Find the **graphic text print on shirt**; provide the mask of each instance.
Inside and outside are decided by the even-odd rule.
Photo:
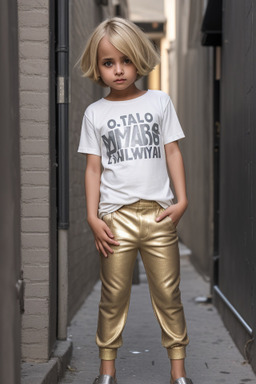
[[[107,125],[109,130],[107,135],[102,135],[102,139],[107,151],[108,164],[113,164],[125,161],[156,158],[161,158],[161,150],[159,145],[160,139],[160,132],[158,123],[153,122],[153,115],[148,112],[141,116],[140,113],[121,115],[119,121],[112,119],[108,120]]]

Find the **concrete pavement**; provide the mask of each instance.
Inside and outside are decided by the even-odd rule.
[[[209,296],[209,285],[195,270],[189,260],[189,251],[181,244],[181,284],[182,300],[184,305],[190,342],[187,351],[186,367],[188,377],[192,378],[194,384],[205,384],[230,383],[235,384],[256,383],[256,377],[249,364],[246,363],[234,344],[223,324],[216,310],[212,304],[197,304],[194,299],[199,296]],[[130,309],[127,322],[123,336],[124,345],[119,351],[116,365],[118,384],[168,384],[170,380],[170,367],[166,351],[161,345],[161,339],[160,328],[154,316],[151,304],[143,266],[140,261],[140,272],[141,284],[133,286]],[[98,350],[94,340],[96,331],[98,303],[100,295],[100,283],[97,283],[92,293],[87,299],[73,320],[69,329],[69,337],[73,342],[73,356],[65,377],[61,380],[61,384],[91,384],[98,371],[99,362],[98,355]]]

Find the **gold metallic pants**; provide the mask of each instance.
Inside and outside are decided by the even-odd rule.
[[[166,348],[170,359],[183,359],[185,355],[185,347],[188,343],[183,307],[181,302],[179,286],[180,278],[180,266],[178,244],[178,239],[175,226],[169,217],[157,223],[155,219],[163,209],[159,204],[153,201],[141,200],[133,204],[124,206],[117,211],[107,215],[102,218],[110,228],[120,245],[113,247],[114,253],[106,258],[101,255],[101,279],[102,283],[101,300],[99,306],[98,328],[96,337],[96,341],[100,351],[100,359],[111,360],[116,358],[118,349],[122,344],[122,332],[126,322],[129,305],[133,271],[138,250],[139,250],[146,270],[153,309],[160,325],[162,330],[162,345]]]

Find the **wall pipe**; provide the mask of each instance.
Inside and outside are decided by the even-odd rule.
[[[58,242],[58,330],[57,335],[58,339],[63,340],[67,338],[68,308],[68,239],[69,217],[69,137],[68,133],[69,85],[69,0],[57,0],[57,33],[56,56],[57,66],[56,70],[57,74],[57,130],[58,134],[57,139],[58,185]]]
[[[68,114],[69,92],[69,11],[69,0],[57,0],[57,44],[56,48],[57,60],[57,113],[58,135],[58,228],[64,229],[68,229],[69,225],[69,175],[68,132]]]

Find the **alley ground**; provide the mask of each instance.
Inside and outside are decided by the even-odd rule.
[[[209,285],[195,270],[189,261],[188,250],[181,244],[181,284],[182,298],[185,310],[190,341],[187,351],[186,365],[188,377],[192,378],[194,384],[211,384],[224,383],[235,384],[256,383],[256,378],[249,364],[246,363],[234,344],[223,324],[216,310],[212,304],[197,304],[195,298],[201,296],[209,296]],[[152,311],[149,294],[143,267],[140,264],[140,271],[141,285],[133,285],[130,309],[127,324],[123,335],[124,343],[123,347],[119,350],[117,362],[117,378],[119,384],[169,384],[170,368],[165,349],[161,347],[160,334],[160,329]],[[91,294],[73,320],[69,329],[69,337],[73,343],[73,357],[65,376],[60,384],[91,384],[98,371],[98,351],[94,341],[97,322],[97,309],[100,293],[100,283],[98,283]]]

